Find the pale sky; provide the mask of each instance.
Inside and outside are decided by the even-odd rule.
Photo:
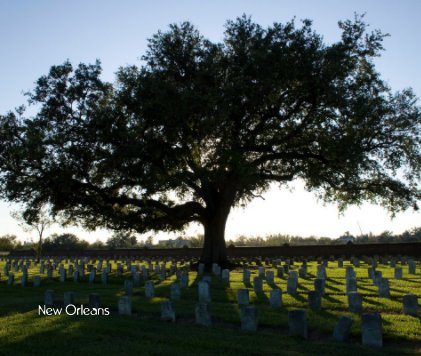
[[[60,64],[69,59],[73,64],[92,63],[98,58],[102,63],[104,80],[113,81],[115,72],[119,66],[139,63],[138,59],[145,51],[147,39],[160,29],[165,30],[170,23],[188,20],[198,27],[203,35],[214,41],[221,40],[225,21],[246,14],[263,26],[287,21],[295,16],[298,20],[308,18],[313,20],[314,27],[328,43],[339,39],[338,20],[351,19],[354,13],[366,13],[366,20],[372,29],[379,29],[392,35],[384,40],[386,50],[381,58],[376,60],[377,68],[386,82],[395,90],[412,87],[417,96],[421,96],[421,77],[420,56],[421,32],[418,25],[421,12],[421,1],[413,0],[388,1],[384,0],[358,1],[243,1],[196,1],[128,1],[81,0],[63,1],[32,0],[10,1],[0,1],[0,114],[26,102],[22,92],[32,89],[37,78],[47,73],[51,65]],[[394,220],[382,208],[370,205],[350,208],[340,217],[334,205],[324,206],[316,200],[312,194],[304,191],[301,182],[297,182],[294,192],[280,191],[275,187],[264,195],[265,200],[257,199],[249,204],[246,209],[233,209],[227,224],[226,238],[231,239],[241,234],[260,236],[271,233],[280,233],[307,236],[314,235],[336,238],[347,230],[354,234],[391,230],[396,233],[421,225],[421,213],[407,212],[398,214]],[[34,235],[24,233],[10,216],[10,211],[17,208],[5,202],[0,202],[0,234],[15,233],[24,241]],[[62,230],[54,226],[49,232],[68,231],[90,241],[107,238],[111,233],[103,230],[91,234],[76,228]],[[192,226],[186,234],[202,233],[201,227]]]

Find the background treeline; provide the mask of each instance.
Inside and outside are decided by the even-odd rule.
[[[135,235],[120,233],[116,233],[113,235],[105,242],[98,240],[92,243],[82,239],[71,233],[58,234],[54,233],[42,241],[42,251],[67,250],[101,249],[130,248],[138,248],[143,247],[146,245],[152,245],[152,238],[149,238],[144,241],[138,241]],[[17,236],[8,234],[6,235],[0,236],[0,251],[9,251],[15,249],[36,249],[38,242],[24,242],[18,241]]]
[[[347,243],[342,240],[325,237],[318,237],[314,236],[306,237],[278,234],[273,234],[265,237],[256,237],[240,236],[235,240],[229,240],[226,244],[237,246],[253,246],[257,247],[262,246],[272,246],[289,245],[293,246],[306,245],[322,245],[343,244]],[[392,243],[415,242],[421,242],[421,227],[420,227],[405,231],[401,234],[395,234],[390,231],[385,231],[378,235],[371,234],[364,234],[357,236],[353,236],[346,232],[344,235],[352,238],[354,244],[375,243]]]
[[[104,242],[98,240],[92,243],[82,239],[71,233],[53,234],[44,240],[42,246],[42,251],[67,250],[102,249],[133,248],[143,248],[148,247],[171,248],[172,246],[167,243],[158,241],[154,245],[152,235],[145,240],[139,241],[135,235],[118,232],[111,236]],[[227,246],[276,246],[289,245],[293,246],[302,245],[321,245],[342,244],[347,243],[342,240],[325,237],[316,237],[314,236],[306,237],[278,234],[273,234],[265,237],[261,237],[239,236],[236,240],[227,240]],[[346,232],[344,236],[352,237],[354,244],[375,243],[391,243],[414,242],[421,242],[421,227],[417,227],[406,231],[401,234],[394,234],[389,231],[385,231],[378,235],[371,234],[364,234],[353,237]],[[36,248],[37,242],[24,242],[18,241],[17,236],[11,234],[0,236],[0,251],[9,251],[15,249],[27,249]],[[204,240],[202,235],[191,237],[186,237],[178,238],[189,242],[189,247],[202,247],[203,241]]]

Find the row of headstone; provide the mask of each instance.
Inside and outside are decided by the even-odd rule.
[[[379,347],[383,347],[382,326],[382,321],[381,317],[379,313],[366,313],[361,316],[362,325],[361,323],[361,333],[362,343],[364,346]],[[341,316],[338,320],[335,326],[333,333],[333,338],[337,341],[343,342],[348,340],[352,325],[353,321],[352,319],[346,316]]]
[[[54,291],[49,289],[45,291],[44,296],[44,305],[47,306],[54,306],[55,304],[55,298]],[[96,293],[91,293],[89,296],[89,307],[94,308],[99,308],[101,304],[101,302],[100,295]],[[68,291],[70,292],[64,292],[63,302],[64,306],[67,306],[74,303],[75,298],[75,294],[76,293]]]
[[[139,265],[131,266],[135,261],[148,264],[150,270],[155,270],[157,264],[160,264],[159,268],[162,268],[169,260],[173,265],[177,262],[185,263],[185,261],[178,259],[163,259],[165,262],[160,262],[149,258],[143,259],[138,256],[138,258],[132,257],[124,257],[118,262],[114,258],[114,264],[125,264],[127,271],[131,271],[132,267],[139,269]],[[417,262],[406,257],[395,257],[387,256],[383,257],[375,256],[368,258],[363,258],[365,262],[371,264],[374,268],[379,263],[388,264],[389,262],[395,265],[398,260],[403,264],[411,265]],[[83,258],[74,258],[70,260],[70,262],[76,265],[81,264],[89,264],[91,269],[96,264],[97,270],[101,271],[105,263],[106,267],[107,268],[111,267],[110,258],[97,260],[85,257]],[[68,264],[69,260],[68,258],[65,259],[58,257],[52,260],[46,259],[41,261],[40,265],[50,264],[55,269],[60,264]],[[7,264],[19,269],[22,265],[30,266],[32,261],[13,260]],[[282,261],[283,257],[270,260],[269,258],[265,258],[265,265],[272,265],[275,269]],[[285,265],[289,266],[294,264],[294,261],[298,260],[303,262],[305,264],[309,258],[297,257],[285,259]],[[335,260],[334,256],[330,256],[328,260],[318,257],[317,260],[318,264],[324,265],[326,268],[328,265],[328,261],[333,261]],[[360,260],[355,257],[351,257],[350,262],[352,264],[358,268]],[[343,264],[344,259],[342,257],[337,260],[339,264]],[[258,258],[257,261],[261,264],[262,258]],[[246,260],[236,259],[245,263]],[[315,258],[313,257],[309,257],[310,260]]]
[[[88,278],[89,283],[94,283],[97,275],[97,272],[101,272],[100,276],[102,284],[108,284],[108,276],[111,271],[111,267],[107,262],[107,266],[104,269],[101,263],[98,263],[97,268],[92,265],[87,265],[87,269],[89,273]],[[67,271],[63,266],[60,266],[59,273],[59,282],[65,282],[67,278],[67,273],[72,274],[75,282],[78,282],[80,278],[84,276],[84,271],[83,267],[75,271],[74,272],[71,265]],[[132,274],[132,277],[136,285],[136,286],[140,286],[140,275],[136,266],[131,266],[130,270]],[[159,277],[161,281],[166,279],[167,276],[166,271],[164,266],[159,267]],[[144,281],[148,279],[148,274],[149,270],[142,266],[143,277]],[[53,269],[48,267],[47,271],[48,275],[47,278],[51,281],[53,274],[52,276]],[[120,264],[117,268],[117,275],[119,275],[119,271],[122,272],[122,267]],[[175,271],[175,267],[173,266]]]
[[[106,270],[109,274],[112,270],[112,266],[108,258],[106,261],[102,260],[98,261],[96,268],[94,265],[96,261],[94,260],[80,260],[80,264],[77,258],[72,261],[75,264],[76,268],[81,268],[85,269],[85,264],[88,272],[90,272],[95,268],[99,272]],[[48,269],[56,270],[56,267],[60,264],[60,269],[64,269],[64,264],[59,262],[62,260],[57,258],[53,264],[50,260],[42,260],[40,264],[40,273],[44,275],[46,267]],[[163,275],[167,272],[166,267],[166,262],[162,262],[160,266],[157,261],[155,267],[150,260],[148,262],[149,270],[154,270],[158,275]],[[132,273],[139,271],[140,268],[139,265],[132,265],[130,260],[126,260],[125,265],[128,271]],[[122,275],[124,272],[124,266],[120,263],[114,262],[117,263],[117,275]],[[169,271],[172,275],[176,270],[177,268],[175,259],[171,263]],[[72,275],[74,266],[69,264],[68,273],[70,275]],[[16,265],[17,271],[20,267],[20,265]],[[67,264],[68,260],[67,259],[63,261]],[[11,267],[8,263],[6,268]],[[143,269],[146,266],[142,266]]]

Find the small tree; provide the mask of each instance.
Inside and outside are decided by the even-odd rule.
[[[54,218],[51,217],[47,208],[43,207],[37,210],[31,209],[23,211],[15,211],[11,213],[12,217],[16,219],[23,230],[29,233],[34,231],[37,235],[38,241],[36,249],[36,253],[37,261],[39,262],[42,256],[42,251],[43,239],[45,231],[54,223]]]

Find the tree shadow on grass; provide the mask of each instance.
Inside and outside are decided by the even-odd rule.
[[[180,342],[175,339],[175,335],[179,336],[184,346],[191,341],[179,335],[181,331],[185,332],[191,329],[192,335],[203,332],[207,339],[213,335],[213,331],[199,328],[187,328],[188,324],[192,322],[194,313],[194,305],[197,299],[197,283],[201,278],[196,275],[188,288],[182,290],[182,301],[173,301],[176,313],[181,319],[174,325],[156,321],[159,317],[159,298],[169,296],[169,285],[175,278],[171,277],[161,283],[156,284],[156,294],[160,297],[153,301],[141,296],[142,306],[135,305],[139,314],[131,318],[114,316],[110,320],[93,318],[74,318],[80,326],[73,324],[73,320],[69,323],[56,323],[58,327],[53,329],[43,328],[36,328],[35,333],[25,337],[23,341],[11,341],[6,345],[13,348],[18,346],[18,352],[30,351],[37,344],[42,351],[47,353],[58,345],[53,342],[45,348],[40,347],[49,340],[66,338],[72,341],[64,341],[59,347],[64,347],[64,353],[70,350],[74,353],[82,349],[86,351],[86,343],[90,344],[90,353],[95,354],[98,350],[116,352],[132,352],[137,351],[141,353],[149,351],[159,353],[160,345],[169,345],[166,351],[174,354],[178,349],[181,353],[191,351],[200,351],[200,348],[179,350]],[[216,316],[212,315],[212,319],[221,324],[222,330],[214,331],[223,334],[232,333],[238,336],[240,327],[238,315],[240,309],[233,301],[234,291],[218,281],[218,277],[212,277],[211,288],[212,301],[210,310],[216,310]],[[116,295],[121,292],[124,278],[119,283],[111,286],[93,285],[86,284],[82,286],[90,289],[83,292],[85,296],[98,287],[100,294],[102,289],[109,294],[104,303],[112,306],[113,315],[116,309],[117,303]],[[338,316],[325,310],[318,312],[308,312],[311,320],[315,315],[316,323],[310,324],[310,331],[317,329],[321,322],[325,331],[330,335],[332,326]],[[134,346],[132,338],[144,340],[143,336],[144,332],[157,334],[153,348],[149,348],[152,340],[139,342],[138,346]],[[271,323],[272,332],[278,333],[280,328],[278,318],[275,323]],[[259,303],[258,308],[266,310],[270,318],[271,313],[268,304]],[[285,308],[275,316],[286,320],[287,312]],[[307,351],[317,352],[318,343],[311,343]],[[301,295],[292,296],[293,298],[306,302],[306,298]],[[123,335],[118,333],[118,328],[123,328],[128,331]],[[266,334],[259,331],[258,338],[266,338]],[[58,283],[61,292],[66,287]],[[24,349],[23,343],[28,343],[28,348]],[[262,300],[268,300],[266,293]],[[99,324],[106,320],[106,326]],[[118,344],[123,345],[118,350]],[[165,334],[165,341],[161,340]],[[239,336],[239,340],[246,340]],[[19,287],[20,292],[24,290]],[[41,298],[44,293],[40,293]],[[112,337],[103,335],[113,335]]]
[[[326,344],[326,340],[322,343],[292,338],[287,336],[286,324],[282,321],[282,329],[278,326],[255,333],[249,333],[239,332],[239,328],[234,325],[225,324],[214,328],[205,329],[188,324],[173,323],[167,323],[141,317],[130,318],[126,317],[113,316],[105,318],[55,318],[54,322],[46,325],[37,325],[35,319],[26,319],[22,322],[22,326],[31,325],[31,333],[19,337],[3,339],[2,351],[6,353],[29,354],[36,354],[36,350],[43,354],[88,354],[93,355],[116,354],[154,354],[158,355],[179,354],[194,354],[213,355],[221,352],[226,355],[251,354],[273,354],[276,347],[282,347],[289,352],[301,354],[330,354],[334,350],[339,354],[351,354],[357,352],[361,355],[365,351],[358,345],[346,345]],[[287,313],[280,313],[280,318],[286,318]],[[321,315],[322,320],[329,320],[327,316]],[[370,350],[370,354],[374,355],[375,351]]]

